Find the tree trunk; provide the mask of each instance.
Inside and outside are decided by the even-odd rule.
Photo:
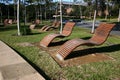
[[[46,3],[45,5],[45,10],[44,15],[46,21]]]
[[[6,0],[6,2],[8,5],[7,7],[8,11],[8,20],[9,18],[9,5],[8,1],[9,0]]]
[[[26,5],[25,7],[25,26],[27,22],[26,13]]]
[[[62,22],[62,0],[60,0],[60,18],[61,24],[60,33],[61,35],[63,27]]]
[[[118,22],[120,22],[120,7],[119,9],[119,13],[118,18]]]
[[[20,2],[20,0],[18,0],[17,9],[17,24],[18,32],[18,36],[20,36],[20,26],[19,17],[19,13],[20,9],[19,11],[20,6],[19,8]]]
[[[94,33],[95,29],[95,25],[96,19],[96,13],[97,11],[95,9],[94,15],[93,24],[92,28],[91,33]]]
[[[1,22],[2,24],[2,11],[0,6],[0,10]]]
[[[15,6],[16,3],[14,1],[14,18],[16,21],[16,10],[15,12],[16,8],[16,4]]]

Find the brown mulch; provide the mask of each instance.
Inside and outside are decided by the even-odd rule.
[[[38,47],[42,50],[45,51],[50,54],[50,55],[61,67],[70,66],[78,65],[85,64],[89,63],[102,61],[109,60],[113,60],[113,58],[108,56],[104,54],[105,53],[100,50],[99,51],[99,47],[98,49],[94,48],[89,48],[85,49],[85,47],[79,47],[74,50],[66,59],[62,61],[58,60],[55,56],[56,55],[56,51],[59,49],[60,45],[64,43],[64,41],[61,42],[57,42],[59,43],[55,42],[54,44],[54,42],[50,44],[50,46],[46,48],[44,48],[40,46],[39,47],[39,43],[34,43],[34,45]]]

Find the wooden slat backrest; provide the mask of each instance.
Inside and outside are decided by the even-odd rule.
[[[56,25],[57,21],[56,19],[55,22],[54,20],[51,26],[54,27]]]
[[[105,42],[107,38],[110,33],[110,32],[115,25],[116,24],[112,24],[102,23],[97,27],[99,28],[96,28],[95,32],[91,39],[89,40],[92,41],[98,44],[101,44]]]
[[[62,35],[67,36],[69,36],[72,32],[72,30],[75,24],[75,22],[67,22],[64,27],[62,33]]]
[[[56,28],[58,28],[60,25],[60,21],[57,21],[55,27]]]

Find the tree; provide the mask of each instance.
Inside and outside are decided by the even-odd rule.
[[[6,0],[6,2],[8,6],[7,7],[8,17],[7,17],[9,20],[9,4],[8,0]]]
[[[17,7],[17,24],[18,32],[18,36],[22,35],[20,33],[20,20],[19,22],[20,18],[20,14],[19,16],[20,10],[19,11],[20,7],[20,0],[18,0]]]
[[[0,6],[0,14],[1,18],[0,22],[2,23],[2,14],[1,3]]]
[[[16,8],[17,0],[14,0],[14,20],[16,20]]]

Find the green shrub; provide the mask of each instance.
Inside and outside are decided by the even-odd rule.
[[[21,35],[28,35],[32,34],[32,33],[28,26],[21,26],[20,31],[21,31]]]

